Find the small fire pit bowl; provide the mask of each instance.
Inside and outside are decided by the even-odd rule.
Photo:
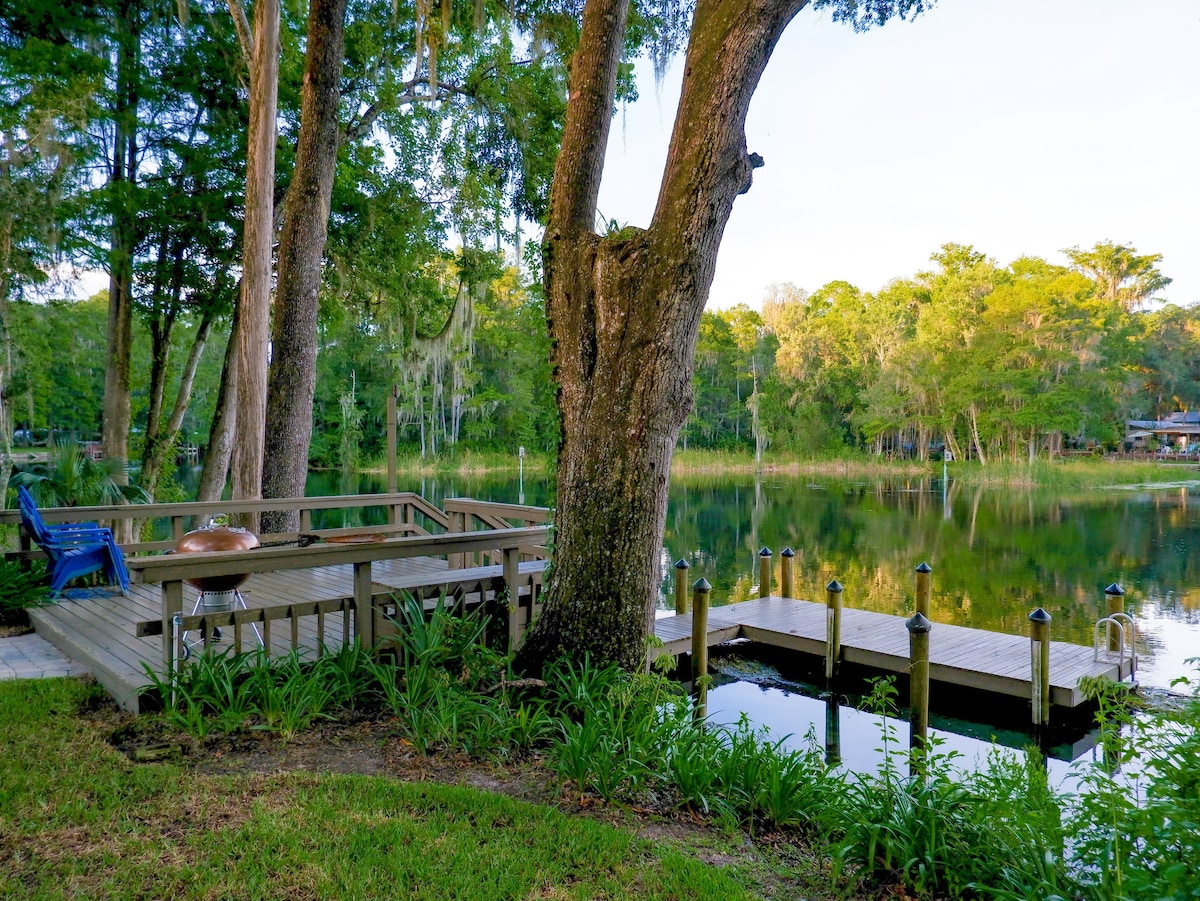
[[[180,539],[175,548],[175,553],[194,553],[249,550],[259,546],[259,540],[253,533],[245,529],[226,526],[218,526],[198,529],[187,533]],[[206,593],[232,592],[248,578],[248,574],[216,576],[188,580],[189,584]]]

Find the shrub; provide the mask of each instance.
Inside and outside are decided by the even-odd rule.
[[[44,563],[36,562],[27,567],[15,560],[0,559],[0,625],[23,625],[28,623],[27,608],[43,603],[49,595]]]

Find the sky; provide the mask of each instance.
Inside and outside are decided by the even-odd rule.
[[[930,267],[929,256],[947,242],[972,245],[1004,265],[1028,254],[1066,265],[1061,249],[1111,241],[1163,256],[1159,268],[1174,281],[1160,296],[1183,306],[1200,301],[1200,2],[1188,0],[943,0],[912,22],[897,21],[863,35],[831,22],[828,12],[802,11],[785,31],[755,95],[747,123],[748,148],[766,159],[749,193],[737,198],[719,255],[708,307],[760,306],[769,284],[788,281],[810,291],[839,278],[869,292]],[[657,195],[683,72],[678,59],[658,87],[648,64],[638,68],[639,100],[619,110],[611,133],[599,204],[600,216],[624,225],[647,226]]]

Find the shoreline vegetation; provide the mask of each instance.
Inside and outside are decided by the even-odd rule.
[[[1120,487],[1170,487],[1200,482],[1200,466],[1193,462],[1169,462],[1094,458],[1080,459],[1035,460],[1031,463],[998,462],[982,465],[975,461],[950,463],[944,468],[949,479],[963,483],[991,487],[1070,489]],[[890,460],[850,453],[841,456],[806,459],[788,455],[767,455],[759,464],[751,453],[705,450],[677,450],[671,463],[674,477],[774,475],[842,480],[942,478],[942,461]],[[397,471],[408,476],[515,474],[522,469],[527,476],[545,477],[553,474],[555,461],[551,454],[531,453],[521,462],[516,454],[473,450],[432,458],[400,457]],[[387,474],[386,461],[374,461],[363,470],[373,474]]]
[[[1076,769],[1080,786],[1070,793],[1051,785],[1039,754],[993,751],[980,772],[963,771],[935,737],[924,751],[907,750],[893,722],[901,715],[893,678],[877,680],[862,704],[875,723],[884,758],[876,772],[852,772],[830,763],[812,735],[796,747],[744,721],[727,728],[697,718],[688,692],[667,676],[562,659],[537,680],[515,679],[510,658],[488,646],[486,618],[411,604],[394,641],[400,670],[353,644],[313,661],[294,654],[268,661],[264,651],[201,656],[168,680],[151,677],[150,695],[175,700],[159,714],[121,714],[94,683],[65,679],[0,682],[0,792],[7,800],[0,822],[0,897],[359,898],[402,895],[416,899],[595,898],[659,901],[676,898],[879,900],[1064,898],[1103,901],[1191,897],[1200,865],[1193,827],[1200,810],[1189,768],[1196,757],[1200,702],[1195,686],[1174,705],[1142,711],[1129,686],[1096,679],[1084,688],[1096,700],[1099,754]],[[1142,790],[1129,791],[1131,766]]]

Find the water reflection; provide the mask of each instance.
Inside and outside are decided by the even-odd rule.
[[[801,597],[820,600],[826,583],[836,578],[845,588],[844,605],[906,616],[915,608],[915,566],[924,561],[933,567],[932,620],[1024,635],[1029,612],[1040,605],[1053,615],[1052,638],[1090,646],[1095,620],[1104,614],[1104,586],[1115,581],[1126,589],[1126,611],[1144,616],[1141,681],[1161,687],[1185,672],[1183,660],[1200,654],[1200,561],[1188,550],[1200,543],[1200,498],[1193,487],[1130,491],[1112,490],[1070,493],[981,488],[932,478],[869,483],[771,477],[760,480],[675,479],[665,537],[666,557],[688,559],[691,578],[705,577],[713,586],[713,604],[742,601],[757,593],[757,552],[761,546],[794,548],[796,592]],[[664,572],[665,607],[672,574]],[[774,584],[780,579],[777,554]]]
[[[829,695],[805,684],[770,683],[743,675],[720,677],[708,695],[707,717],[716,725],[734,726],[743,718],[756,727],[766,729],[772,740],[783,740],[784,746],[795,751],[814,743],[825,750],[826,763],[859,773],[876,772],[885,763],[884,730],[888,730],[888,753],[897,756],[909,748],[909,726],[904,709],[895,717],[883,717],[853,705],[860,699]],[[1016,758],[1034,747],[1029,734],[1014,727],[959,719],[935,712],[931,716],[930,740],[939,754],[955,754],[954,766],[965,772],[984,769],[989,758],[997,754]],[[1056,743],[1046,749],[1044,759],[1051,783],[1068,789],[1076,783],[1071,763],[1092,753],[1098,742],[1097,730],[1078,728],[1057,736]],[[893,763],[906,772],[907,766],[893,755]]]
[[[673,609],[674,561],[687,559],[689,579],[705,578],[713,585],[712,600],[719,605],[747,599],[757,593],[759,548],[775,549],[773,584],[779,585],[780,549],[793,547],[796,594],[819,601],[828,582],[836,578],[844,587],[845,606],[910,616],[915,604],[914,567],[924,561],[933,566],[931,620],[1024,635],[1029,612],[1040,605],[1053,616],[1052,638],[1090,646],[1095,620],[1104,614],[1104,586],[1117,581],[1125,590],[1126,611],[1138,617],[1142,631],[1139,680],[1158,688],[1191,671],[1184,661],[1200,655],[1200,554],[1200,491],[1196,482],[1159,489],[1052,492],[966,485],[937,477],[854,482],[779,475],[677,476],[672,481],[664,542],[660,608]],[[516,468],[510,474],[403,477],[400,489],[416,491],[436,503],[457,495],[512,503],[522,489]],[[307,492],[312,495],[385,490],[383,474],[313,473]],[[335,510],[313,518],[317,526],[361,525],[383,520],[384,510],[345,514]],[[525,473],[523,488],[527,504],[552,505],[552,487],[549,475]]]

